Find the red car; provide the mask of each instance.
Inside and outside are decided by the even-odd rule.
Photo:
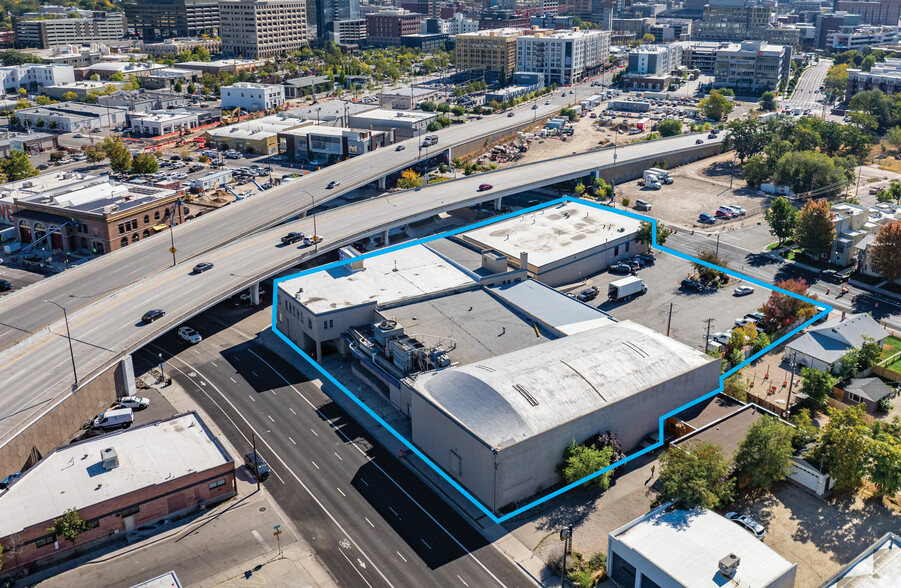
[[[722,210],[717,210],[715,214],[715,216],[721,218],[730,219],[733,217],[732,213]]]
[[[479,191],[485,191],[490,190],[494,187],[490,184],[485,183],[487,184],[481,184],[479,187]]]

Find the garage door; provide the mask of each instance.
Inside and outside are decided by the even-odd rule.
[[[635,586],[636,572],[636,568],[631,564],[625,560],[619,554],[613,553],[612,569],[611,578],[624,588],[631,588]]]

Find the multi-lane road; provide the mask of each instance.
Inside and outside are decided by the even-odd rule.
[[[156,353],[164,353],[168,372],[210,416],[236,449],[248,451],[255,435],[257,449],[271,465],[274,474],[264,484],[300,530],[340,586],[396,587],[419,586],[510,588],[535,584],[419,479],[368,437],[368,433],[350,418],[311,381],[266,348],[254,344],[236,330],[222,328],[216,317],[207,315],[191,322],[207,339],[187,349],[170,333],[138,353],[138,360],[156,361]]]
[[[215,264],[214,269],[198,275],[191,274],[192,259],[149,275],[137,259],[134,267],[117,262],[117,252],[96,261],[95,276],[79,287],[90,293],[91,303],[68,315],[76,366],[83,378],[237,291],[315,256],[310,248],[280,246],[279,238],[287,229],[313,233],[312,218],[293,221],[286,226],[265,230],[217,248],[202,258]],[[608,149],[500,170],[350,204],[316,215],[316,228],[331,249],[374,233],[443,212],[585,175],[595,169],[603,170],[613,166],[613,150]],[[0,442],[49,405],[50,401],[68,388],[73,380],[65,325],[59,319],[47,330],[42,330],[0,354],[0,414],[10,418],[0,419]],[[695,135],[690,135],[634,144],[618,149],[616,165],[623,166],[630,161],[695,150]],[[158,239],[144,257],[169,258],[168,242]],[[140,316],[153,307],[166,310],[166,317],[148,325],[141,324]],[[62,304],[71,304],[79,294],[62,292]],[[203,248],[204,235],[192,233],[195,248]],[[39,296],[24,290],[33,305],[41,305]],[[489,181],[495,188],[480,193],[479,185]],[[14,315],[2,321],[7,323],[25,318]],[[116,281],[130,283],[125,288],[115,288]],[[705,140],[704,148],[709,148],[715,139]],[[177,247],[188,237],[176,238]],[[56,306],[43,304],[60,314]]]
[[[821,59],[818,63],[803,72],[793,93],[789,99],[780,103],[784,107],[811,109],[815,115],[821,115],[825,96],[820,90],[828,70],[833,65],[831,60]]]

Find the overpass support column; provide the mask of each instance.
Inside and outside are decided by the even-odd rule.
[[[383,191],[386,190],[386,182],[387,176],[383,176],[378,179],[378,188]]]
[[[258,282],[253,284],[250,288],[250,293],[251,303],[254,307],[260,304],[260,283]]]
[[[447,164],[451,166],[452,156],[452,151],[449,147],[446,151],[446,156]]]
[[[501,210],[502,202],[502,198],[498,198],[494,200],[494,208],[499,211]]]
[[[389,244],[389,230],[386,229],[382,234],[383,246],[388,246]]]
[[[599,170],[594,170],[592,173],[592,178],[593,180],[597,180],[600,176],[600,174]]]

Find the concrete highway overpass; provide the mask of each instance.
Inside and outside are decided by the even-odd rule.
[[[217,213],[182,226],[185,231],[176,235],[177,246],[205,253],[202,259],[216,264],[213,270],[194,276],[190,269],[198,259],[185,259],[171,268],[171,257],[166,239],[156,239],[112,253],[78,270],[68,272],[62,276],[91,281],[92,299],[69,315],[73,352],[82,384],[168,330],[239,291],[323,253],[373,235],[450,210],[496,200],[508,195],[598,173],[607,180],[633,178],[656,161],[667,160],[672,167],[720,152],[719,140],[705,139],[703,145],[695,145],[698,135],[687,135],[619,147],[616,162],[612,148],[475,175],[343,206],[316,215],[317,230],[325,239],[319,249],[280,245],[280,238],[287,230],[313,232],[313,219],[306,218],[232,239],[212,249],[202,233],[223,228]],[[33,445],[43,452],[61,441],[41,437],[35,424],[78,395],[72,391],[73,378],[66,329],[61,319],[0,352],[0,467],[13,465],[3,458],[15,449],[16,455]],[[256,215],[253,204],[262,202],[263,195],[236,206],[259,222],[275,216],[275,210],[291,211],[278,220],[294,217],[303,197],[297,198],[298,182],[286,185],[282,194],[294,201],[286,206],[267,199],[264,205],[273,209],[265,215]],[[99,410],[86,405],[79,408],[89,414],[66,411],[67,418],[76,425],[61,433],[66,435]],[[148,325],[140,324],[140,316],[152,307],[165,309],[166,317]],[[42,294],[35,294],[40,284],[23,290],[32,305],[41,305]],[[481,183],[493,184],[492,191],[478,192]],[[155,260],[149,267],[140,265],[143,256]],[[60,318],[58,307],[43,303]],[[62,294],[60,301],[66,304],[72,299]],[[365,179],[347,179],[353,186]],[[201,227],[192,233],[186,232],[190,227]],[[354,168],[358,176],[367,173]],[[669,189],[678,195],[678,186]]]

